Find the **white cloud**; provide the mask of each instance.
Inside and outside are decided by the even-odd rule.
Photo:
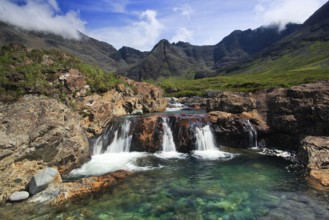
[[[296,0],[278,0],[274,1],[264,0],[259,0],[258,4],[255,6],[254,10],[257,14],[258,17],[262,20],[263,24],[268,24],[275,23],[279,24],[281,29],[283,29],[287,23],[291,22],[298,23],[302,23],[327,1],[325,0],[302,0],[304,1]]]
[[[57,12],[61,10],[60,9],[58,5],[56,0],[48,0],[49,5]]]
[[[2,0],[0,7],[0,20],[4,22],[12,25],[17,26],[23,29],[33,31],[38,31],[52,33],[57,34],[69,39],[79,39],[80,37],[79,31],[83,32],[84,30],[85,24],[79,17],[75,12],[71,11],[65,14],[56,13],[60,10],[56,1],[57,0],[26,0],[25,5],[18,5],[14,3],[9,0]]]
[[[190,18],[190,17],[194,12],[194,10],[192,8],[189,4],[185,4],[183,5],[178,7],[174,7],[173,10],[173,11],[178,13],[188,18]]]
[[[141,50],[148,50],[157,43],[164,27],[157,18],[157,12],[153,10],[145,10],[139,14],[138,21],[132,22],[126,26],[114,28],[110,27],[106,28],[94,29],[87,32],[90,36],[94,37],[100,40],[108,42],[118,49],[123,46],[127,46],[135,48]]]
[[[114,12],[120,13],[124,13],[126,10],[126,6],[128,5],[129,1],[127,0],[103,0],[104,3],[110,6],[110,9]]]
[[[174,35],[170,41],[172,42],[176,42],[180,41],[187,42],[191,40],[192,38],[193,32],[184,27],[182,27],[177,30],[175,35]]]

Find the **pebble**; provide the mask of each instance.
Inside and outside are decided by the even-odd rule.
[[[9,198],[9,201],[12,202],[17,202],[25,200],[28,198],[29,198],[29,193],[26,191],[18,191],[13,193],[12,193]]]

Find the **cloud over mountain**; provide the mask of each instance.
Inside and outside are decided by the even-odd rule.
[[[65,14],[62,14],[56,0],[28,0],[20,1],[19,5],[16,1],[7,0],[2,0],[0,6],[0,20],[9,24],[20,27],[20,28],[31,31],[38,31],[52,33],[57,34],[69,39],[79,39],[80,37],[79,31],[84,32],[85,28],[85,22],[80,19],[78,14],[74,11],[70,11]]]
[[[274,1],[270,0],[259,0],[259,3],[255,6],[255,10],[260,19],[263,20],[264,24],[270,24],[272,23],[279,24],[281,30],[283,29],[287,23],[291,22],[294,23],[302,23],[313,13],[328,0],[302,0],[304,1],[296,0],[278,0]]]

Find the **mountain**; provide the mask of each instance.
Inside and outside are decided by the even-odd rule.
[[[165,78],[170,77],[177,77],[191,79],[196,79],[206,77],[213,76],[238,63],[251,60],[256,54],[297,30],[300,25],[294,24],[289,24],[284,31],[278,31],[278,26],[261,27],[254,30],[249,29],[245,31],[234,31],[220,42],[213,46],[195,46],[185,42],[180,42],[171,44],[166,40],[161,40],[152,50],[149,54],[140,61],[136,66],[129,70],[127,76],[136,80]]]
[[[81,40],[70,40],[51,34],[26,31],[0,22],[0,46],[10,43],[20,43],[27,47],[46,49],[57,48],[76,55],[86,62],[96,65],[106,70],[141,81],[150,79],[157,80],[170,77],[185,79],[196,79],[234,73],[254,73],[268,71],[281,71],[297,67],[314,68],[317,64],[326,66],[329,36],[329,1],[301,25],[288,24],[284,30],[279,30],[277,25],[263,26],[253,30],[235,30],[216,45],[196,46],[186,42],[170,43],[166,40],[159,41],[150,52],[142,52],[133,48],[125,47],[117,50],[110,44],[98,41],[85,35],[81,34]]]
[[[59,49],[70,53],[77,56],[86,62],[100,67],[106,70],[114,72],[123,66],[127,66],[131,63],[131,59],[127,53],[127,48],[122,48],[122,50],[118,51],[111,45],[89,37],[81,33],[81,39],[79,40],[65,39],[60,36],[52,34],[39,32],[28,31],[0,22],[0,46],[6,45],[10,43],[18,43],[30,48],[43,49]],[[141,52],[131,48],[131,51],[136,51],[138,53],[144,54]]]

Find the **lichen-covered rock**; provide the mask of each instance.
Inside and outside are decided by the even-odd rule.
[[[41,170],[46,167],[45,166],[42,161],[33,161],[24,160],[17,162],[13,163],[4,170],[0,170],[0,186],[1,184],[0,191],[0,203],[1,203],[8,200],[10,195],[15,192],[18,191],[24,191],[26,190],[28,185],[31,180],[32,176],[36,174],[39,170]]]
[[[65,172],[79,166],[90,158],[90,152],[86,136],[79,123],[80,117],[64,105],[55,100],[45,97],[27,96],[14,103],[6,104],[0,104],[0,125],[0,170],[2,171],[9,167],[14,162],[19,161],[24,159],[40,161],[50,166],[57,166],[61,172]]]

